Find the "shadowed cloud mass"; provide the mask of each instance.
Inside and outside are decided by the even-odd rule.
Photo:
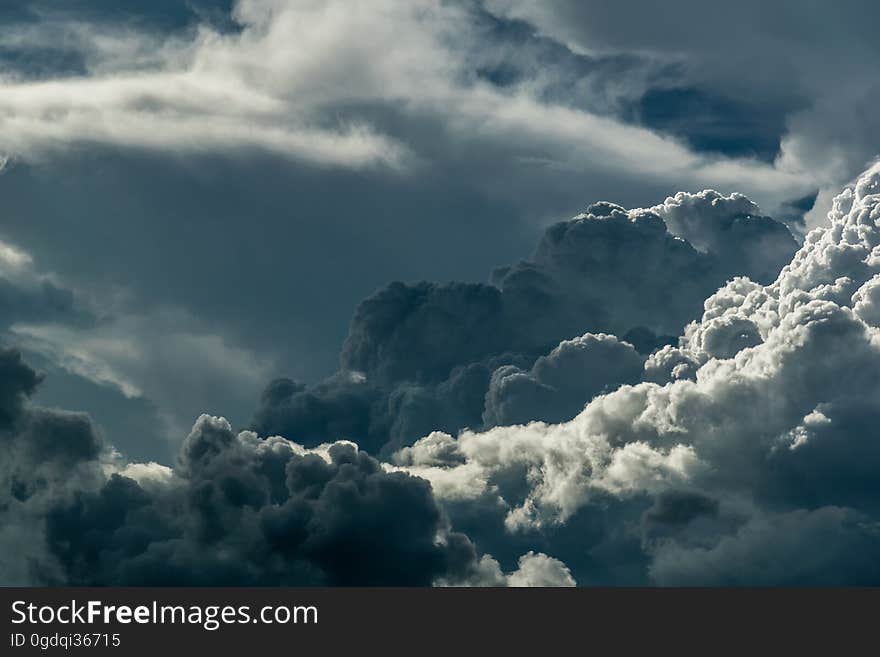
[[[710,13],[690,0],[663,4],[501,0],[399,1],[164,0],[139,6],[96,0],[15,0],[0,7],[0,393],[0,584],[136,584],[511,586],[880,584],[877,406],[880,378],[880,167],[868,164],[878,149],[875,10],[869,2],[742,4]]]

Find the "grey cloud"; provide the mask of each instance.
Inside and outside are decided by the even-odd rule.
[[[680,67],[677,76],[649,87],[645,95],[667,94],[658,116],[646,124],[700,141],[716,142],[739,132],[736,124],[715,138],[711,130],[745,112],[748,125],[742,138],[724,146],[731,153],[753,141],[779,143],[770,155],[778,168],[810,171],[822,191],[815,211],[806,215],[808,228],[820,225],[835,190],[861,171],[875,156],[879,126],[871,109],[878,99],[872,64],[879,53],[866,19],[876,15],[876,6],[866,0],[847,0],[834,6],[822,3],[775,2],[771,8],[759,1],[742,2],[706,13],[699,2],[684,0],[649,6],[640,3],[557,0],[539,4],[513,0],[487,0],[486,6],[497,15],[526,21],[540,33],[579,52],[605,54],[638,52],[644,57]],[[687,106],[672,113],[666,122],[662,113],[664,103],[687,102],[687,94],[696,95],[696,103],[717,101],[728,105],[713,122],[711,108]],[[708,127],[700,121],[709,117]]]
[[[628,210],[611,203],[597,203],[580,216],[549,226],[530,260],[495,270],[489,283],[392,283],[362,302],[355,311],[340,357],[340,373],[311,389],[288,381],[272,384],[255,416],[253,427],[262,435],[281,434],[311,445],[338,437],[353,440],[371,452],[386,456],[434,429],[451,432],[538,419],[560,421],[574,416],[590,399],[605,388],[638,381],[642,362],[635,349],[612,338],[586,337],[559,345],[587,331],[616,333],[632,340],[646,354],[665,344],[702,310],[703,300],[734,274],[744,274],[763,281],[791,258],[797,246],[785,225],[758,214],[758,208],[743,196],[727,197],[708,191],[698,195],[680,195],[659,208],[672,217],[679,232],[692,234],[714,248],[701,251],[668,231],[662,217],[652,210]],[[576,370],[591,363],[594,374],[584,375]]]
[[[797,248],[797,244],[790,231],[781,223],[763,215],[757,205],[741,194],[734,193],[726,197],[711,190],[705,190],[697,194],[679,193],[651,209],[663,218],[670,232],[685,238],[697,249],[711,252],[717,256],[727,271],[744,274],[759,282],[768,283],[775,279],[781,268],[788,263]]]
[[[537,359],[528,373],[513,366],[499,368],[493,375],[486,397],[486,405],[483,417],[484,426],[522,424],[532,421],[559,422],[569,420],[579,413],[587,402],[600,393],[612,390],[623,384],[632,384],[640,381],[643,370],[643,359],[630,344],[619,341],[615,336],[587,334],[578,338],[564,341],[547,355]]]
[[[96,492],[82,494],[50,511],[47,517],[47,541],[63,566],[70,583],[165,584],[371,584],[426,585],[470,555],[457,536],[444,543],[436,538],[443,531],[442,518],[427,483],[402,473],[385,473],[376,461],[348,444],[330,445],[325,455],[298,453],[284,440],[259,441],[253,434],[236,435],[225,421],[203,416],[184,443],[177,469],[166,485],[152,486],[114,475]]]
[[[449,529],[445,514],[435,502],[429,483],[401,471],[390,471],[350,443],[325,444],[312,452],[282,438],[260,439],[251,432],[234,433],[226,420],[203,415],[183,443],[176,467],[121,462],[85,415],[33,406],[28,402],[41,378],[13,350],[0,351],[0,439],[5,454],[0,469],[0,546],[0,579],[4,584],[189,585],[429,585],[437,581],[463,582],[480,578],[485,585],[574,584],[563,564],[543,555],[526,555],[519,569],[506,576],[489,555],[480,555],[467,537]]]
[[[0,516],[4,528],[0,532],[0,579],[7,585],[32,583],[36,573],[43,577],[53,577],[56,571],[54,561],[44,543],[43,523],[47,509],[79,487],[93,485],[102,478],[99,460],[103,452],[102,442],[88,418],[82,414],[31,407],[28,402],[42,378],[23,361],[19,352],[4,348],[0,353],[0,446],[4,455],[0,462]]]
[[[68,287],[61,284],[49,274],[38,270],[30,254],[4,241],[0,241],[0,331],[7,331],[16,323],[59,324],[87,327],[95,324],[96,318],[92,309]]]
[[[416,583],[505,585],[595,583],[868,583],[876,581],[876,496],[872,478],[880,453],[871,440],[880,370],[871,307],[877,276],[875,223],[880,175],[875,169],[838,197],[827,229],[816,230],[771,284],[736,277],[704,300],[702,317],[686,326],[677,347],[667,346],[649,356],[646,371],[668,371],[672,380],[636,383],[597,396],[571,421],[464,430],[457,436],[437,431],[398,452],[389,466],[333,436],[309,449],[284,438],[235,431],[222,419],[202,416],[185,441],[175,468],[117,462],[83,416],[32,408],[25,402],[38,380],[16,355],[7,356],[13,464],[29,464],[46,451],[53,453],[33,477],[25,467],[11,468],[5,513],[45,546],[27,563],[3,564],[8,576],[71,583]],[[322,432],[348,430],[340,410],[355,410],[351,426],[388,418],[389,399],[416,418],[428,410],[473,403],[504,370],[505,351],[486,354],[484,342],[466,355],[475,362],[455,364],[439,335],[418,335],[435,316],[445,332],[455,331],[454,310],[486,295],[490,311],[446,338],[459,345],[512,294],[505,286],[448,286],[432,305],[433,286],[398,286],[352,325],[366,325],[351,362],[364,363],[364,371],[344,370],[319,391],[281,380],[266,390],[265,405],[311,424],[315,441]],[[533,260],[515,267],[526,281],[516,294],[542,287],[576,302],[585,281],[560,281],[562,272],[602,273],[577,237],[630,232],[629,248],[670,244],[689,261],[714,262],[713,257],[668,234],[658,215],[604,204],[567,225],[555,226]],[[632,346],[610,336],[584,336],[519,369],[538,382],[592,396],[601,383],[582,388],[593,357],[606,364],[607,348],[631,377],[643,359]],[[637,308],[624,306],[600,317],[628,318]],[[426,365],[401,358],[404,349],[424,355]],[[861,550],[865,559],[845,560],[851,550]]]
[[[72,321],[79,323],[88,321],[89,315],[83,309],[77,308],[73,293],[67,289],[59,287],[49,281],[43,281],[33,286],[23,287],[7,279],[0,279],[0,311],[7,328],[14,322]]]
[[[659,584],[710,586],[801,586],[855,586],[876,585],[880,580],[877,558],[880,545],[876,522],[852,510],[833,507],[824,507],[814,510],[800,510],[779,514],[760,515],[709,547],[684,547],[674,542],[662,545],[656,549],[650,571],[652,579]]]
[[[624,554],[643,580],[666,584],[876,584],[878,498],[871,477],[880,457],[873,434],[878,418],[874,402],[880,382],[876,332],[869,306],[878,275],[876,254],[880,171],[875,167],[837,197],[826,227],[810,232],[800,250],[768,286],[736,278],[705,301],[703,317],[686,328],[679,347],[666,347],[650,357],[646,370],[671,374],[663,383],[640,383],[597,397],[571,422],[494,428],[484,432],[465,431],[457,437],[434,433],[398,454],[398,462],[409,471],[429,479],[455,522],[467,527],[475,509],[522,550],[556,540],[557,552],[580,582],[589,581],[598,561],[615,564],[611,554]],[[565,552],[563,536],[598,514],[607,514],[613,531],[582,537],[580,558]],[[472,532],[478,543],[494,541]]]
[[[1,96],[8,109],[3,145],[13,158],[0,183],[6,207],[3,229],[69,280],[105,299],[120,292],[131,296],[128,312],[139,317],[170,307],[183,309],[254,361],[277,363],[278,368],[234,385],[226,373],[192,363],[173,369],[162,357],[152,371],[127,372],[127,379],[139,378],[148,400],[173,416],[177,436],[198,412],[222,413],[242,425],[263,381],[283,374],[311,384],[332,373],[352,305],[390,279],[484,281],[487,267],[521,257],[548,220],[572,215],[586,199],[609,198],[629,208],[654,204],[672,189],[739,189],[767,209],[815,188],[810,174],[741,158],[708,156],[618,115],[620,105],[676,73],[664,62],[633,53],[588,56],[536,35],[530,25],[493,18],[476,3],[385,3],[369,12],[348,12],[347,3],[314,5],[245,1],[234,12],[239,24],[230,30],[207,18],[197,32],[192,9],[207,4],[158,2],[138,8],[95,0],[35,4],[56,10],[0,32],[0,45],[62,46],[77,75],[41,62],[31,79],[16,68]],[[141,330],[128,329],[132,343],[146,342],[169,327],[147,321]],[[534,357],[593,326],[572,326],[528,355]],[[195,391],[210,389],[218,401],[207,401]]]

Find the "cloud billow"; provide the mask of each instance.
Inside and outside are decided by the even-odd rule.
[[[628,210],[611,203],[596,203],[581,215],[548,228],[530,260],[494,270],[490,283],[392,283],[359,304],[341,353],[339,374],[311,388],[283,380],[271,384],[252,425],[260,435],[280,434],[311,444],[341,438],[353,440],[371,452],[385,456],[436,428],[447,432],[541,419],[559,421],[572,418],[595,395],[607,387],[640,380],[641,363],[633,348],[601,333],[620,335],[647,353],[669,342],[702,310],[703,300],[727,280],[741,274],[768,283],[798,247],[786,226],[760,214],[755,204],[740,195],[727,197],[709,191],[698,194],[681,194],[652,210]],[[577,381],[576,370],[592,360],[592,382]],[[525,406],[504,397],[523,393],[533,399]],[[501,409],[505,403],[519,405],[518,416]],[[694,248],[686,238],[696,238],[702,249]],[[620,359],[603,353],[616,348]],[[669,231],[662,215],[672,217]],[[556,376],[571,380],[541,381]],[[601,360],[615,361],[609,369]]]
[[[639,383],[596,398],[571,422],[495,428],[486,432],[466,432],[455,438],[437,432],[397,455],[398,463],[433,482],[438,495],[456,509],[477,506],[502,518],[506,532],[527,544],[544,536],[564,536],[599,507],[618,517],[617,526],[626,526],[635,506],[643,508],[638,532],[619,539],[618,549],[625,549],[638,536],[645,580],[660,584],[873,584],[880,582],[877,531],[878,496],[873,474],[878,464],[876,395],[880,381],[876,317],[870,310],[880,264],[876,256],[880,195],[880,168],[873,168],[836,198],[828,226],[809,233],[804,245],[774,281],[766,286],[738,277],[707,299],[702,319],[686,328],[680,347],[666,347],[651,356],[645,369],[659,372],[656,361],[678,361],[657,383]],[[581,540],[579,561],[557,550],[580,582],[608,537]]]
[[[302,446],[296,437],[234,431],[224,419],[202,415],[184,443],[175,467],[123,462],[97,434],[86,416],[38,408],[28,402],[40,378],[14,351],[2,352],[2,433],[7,454],[2,470],[4,526],[4,581],[66,583],[222,583],[507,585],[634,584],[870,584],[879,582],[875,470],[880,458],[875,436],[880,365],[878,329],[880,169],[873,168],[837,197],[827,227],[814,230],[773,280],[735,276],[701,301],[702,315],[683,328],[679,342],[642,353],[610,333],[580,333],[545,351],[506,344],[518,325],[473,345],[459,364],[441,346],[465,342],[473,327],[496,321],[510,291],[499,286],[449,286],[434,300],[431,285],[392,285],[389,296],[363,313],[359,346],[342,357],[363,369],[345,369],[316,389],[281,380],[267,388],[262,411],[297,413],[313,445]],[[575,229],[574,235],[632,228],[687,254],[687,262],[719,262],[708,236],[701,251],[666,232],[659,214],[602,204],[573,223],[617,221],[615,225]],[[560,271],[576,272],[586,260],[565,238],[573,226],[562,226],[548,243],[558,246],[515,268],[555,294],[588,288],[583,279],[556,283]],[[396,424],[416,434],[418,418],[433,426],[417,442],[399,439],[387,459],[379,459],[332,435],[317,443],[323,432]],[[438,334],[417,334],[460,303],[489,299],[469,324],[440,320]],[[477,429],[442,430],[443,423],[458,424],[450,408],[479,418]],[[629,325],[637,308],[623,304],[599,316]],[[41,546],[22,557],[15,541]],[[638,319],[639,325],[662,327],[665,319]],[[403,358],[406,351],[425,355],[425,363]],[[691,205],[717,198],[703,193]]]
[[[49,510],[47,517],[47,541],[72,582],[158,585],[182,584],[343,585],[372,584],[427,585],[470,556],[465,538],[455,535],[440,543],[435,539],[442,530],[441,513],[426,482],[402,473],[386,473],[378,462],[349,444],[327,446],[325,455],[304,452],[282,439],[259,440],[252,434],[235,434],[224,420],[203,415],[183,445],[178,466],[165,481],[141,484],[116,474],[96,491],[83,492]]]
[[[391,471],[351,443],[326,444],[313,451],[279,437],[262,440],[251,432],[235,433],[223,418],[201,416],[184,442],[174,469],[154,463],[124,463],[85,415],[37,407],[28,402],[42,378],[14,350],[0,350],[0,442],[5,455],[0,468],[0,512],[4,521],[0,537],[0,580],[5,584],[120,585],[426,585],[434,583],[481,585],[575,584],[566,567],[545,554],[531,552],[522,556],[519,567],[506,574],[490,555],[479,554],[467,536],[452,530],[427,481],[400,471]]]

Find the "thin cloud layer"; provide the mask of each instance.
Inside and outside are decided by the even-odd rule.
[[[371,166],[409,172],[431,161],[430,146],[412,138],[406,123],[439,121],[450,142],[471,141],[520,152],[520,158],[568,170],[609,171],[670,183],[685,176],[699,186],[739,186],[769,202],[781,190],[789,190],[788,199],[808,192],[811,184],[802,170],[768,165],[748,158],[706,157],[677,140],[613,117],[614,102],[596,99],[620,94],[597,72],[594,98],[586,109],[555,96],[559,83],[532,70],[527,83],[500,86],[488,72],[499,66],[484,44],[496,19],[476,4],[465,2],[280,2],[276,0],[240,0],[231,13],[239,29],[223,30],[208,22],[166,36],[125,26],[124,39],[111,27],[50,13],[42,24],[27,25],[29,44],[64,44],[82,60],[82,74],[33,79],[15,77],[3,81],[0,102],[1,151],[6,155],[32,161],[54,152],[93,145],[110,145],[182,154],[263,150],[318,165],[359,169]],[[20,47],[21,36],[4,35],[10,48]],[[381,117],[393,111],[403,113],[397,125]],[[591,86],[590,74],[573,78],[574,84]]]
[[[162,452],[166,442],[177,447],[179,436],[185,433],[194,414],[217,407],[244,420],[259,396],[255,393],[273,373],[267,361],[229,343],[186,312],[176,309],[134,310],[122,291],[103,299],[75,288],[54,274],[41,271],[30,254],[0,240],[0,333],[4,342],[14,344],[28,354],[77,379],[118,394],[122,403],[129,401],[154,403],[151,420],[159,420],[147,435],[117,437],[117,448],[140,453],[147,451]],[[169,389],[167,381],[174,380],[180,387],[176,392]],[[181,388],[189,389],[191,395],[181,399],[178,393]]]
[[[768,7],[766,3],[750,0],[713,8],[711,13],[695,0],[678,0],[646,6],[639,2],[598,2],[594,0],[555,0],[539,3],[516,0],[487,0],[487,8],[498,16],[524,21],[545,37],[565,44],[574,51],[593,55],[636,52],[655,61],[677,66],[681,75],[648,91],[732,99],[745,104],[752,124],[746,134],[753,139],[769,128],[763,125],[777,123],[766,136],[776,141],[775,166],[787,171],[809,171],[822,190],[815,210],[807,215],[808,229],[822,224],[838,188],[862,170],[876,155],[880,124],[871,108],[876,105],[878,94],[873,64],[879,52],[867,18],[877,9],[869,0],[845,0],[832,6],[820,3],[778,2]],[[684,111],[674,116],[678,131],[686,134],[699,119]],[[736,121],[738,117],[722,112],[717,122]]]
[[[10,244],[0,241],[0,331],[6,332],[17,323],[39,322],[45,324],[80,326],[94,325],[95,317],[84,301],[77,298],[73,291],[57,281],[50,275],[38,271],[30,254]]]

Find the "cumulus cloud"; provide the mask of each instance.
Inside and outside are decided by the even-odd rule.
[[[40,382],[40,376],[24,362],[18,352],[4,348],[0,353],[0,444],[3,454],[0,464],[0,510],[3,528],[0,532],[0,579],[7,585],[32,583],[35,578],[51,578],[57,572],[45,542],[44,526],[45,514],[57,500],[63,499],[81,487],[93,485],[102,478],[101,461],[105,451],[87,416],[80,414],[29,407],[27,401]]]
[[[712,190],[705,190],[696,194],[681,192],[652,208],[665,222],[670,232],[686,239],[697,249],[715,254],[723,263],[723,267],[730,272],[743,273],[760,282],[768,283],[775,278],[782,266],[788,263],[797,245],[789,230],[779,222],[762,215],[758,206],[742,194],[734,193],[728,196],[724,196]]]
[[[457,580],[442,579],[435,583],[440,586],[464,586],[477,587],[481,586],[508,587],[574,587],[576,583],[569,570],[562,562],[544,554],[530,551],[518,559],[517,569],[507,574],[503,573],[498,561],[485,554],[468,572],[466,578]]]
[[[440,514],[427,483],[400,473],[385,473],[377,462],[351,445],[337,444],[312,453],[282,439],[259,440],[252,434],[235,434],[224,419],[202,416],[184,443],[176,469],[166,481],[140,484],[116,474],[98,490],[80,495],[49,512],[47,519],[47,540],[72,582],[91,583],[103,582],[168,584],[188,582],[244,584],[377,584],[426,585],[456,564],[461,537],[437,538],[443,529]],[[97,526],[96,517],[113,518]],[[129,535],[144,537],[132,544]]]
[[[27,402],[41,379],[13,350],[0,351],[0,438],[5,455],[0,466],[0,516],[3,520],[0,579],[4,584],[231,585],[429,585],[435,582],[499,585],[574,585],[564,564],[545,555],[525,554],[518,569],[506,576],[491,555],[479,555],[466,535],[452,531],[427,482],[400,471],[387,471],[380,463],[350,443],[324,444],[312,451],[280,437],[261,439],[251,432],[235,433],[225,419],[202,415],[184,441],[175,468],[149,463],[125,463],[101,437],[85,415],[40,408]]]
[[[442,520],[427,483],[401,473],[385,474],[378,463],[349,445],[339,444],[311,453],[281,439],[260,441],[252,434],[234,434],[226,421],[204,415],[184,443],[178,466],[172,471],[145,464],[118,467],[86,417],[28,406],[26,402],[39,380],[15,352],[4,351],[1,360],[4,388],[4,444],[2,513],[4,518],[2,576],[4,583],[184,583],[377,583],[426,584],[449,568],[459,550],[466,560],[470,555],[467,542],[457,535],[458,547],[446,547],[438,537]],[[395,542],[402,551],[389,560]],[[36,541],[27,550],[21,541]],[[411,512],[411,521],[400,523]]]
[[[871,305],[880,275],[880,167],[874,167],[836,198],[827,227],[814,230],[778,276],[767,284],[736,276],[704,300],[701,318],[686,325],[677,346],[667,345],[646,356],[612,335],[585,334],[511,370],[482,343],[463,353],[474,361],[465,365],[438,351],[448,337],[461,344],[507,302],[505,286],[448,286],[433,300],[434,285],[392,286],[389,297],[369,309],[358,346],[343,353],[344,369],[322,391],[279,380],[266,391],[264,407],[312,422],[311,437],[388,417],[389,400],[417,415],[443,400],[480,399],[473,391],[497,389],[470,412],[503,409],[504,378],[513,374],[554,390],[570,414],[576,397],[594,397],[573,419],[430,433],[411,445],[404,441],[387,464],[334,435],[307,447],[290,438],[234,431],[225,419],[204,415],[194,425],[173,468],[125,462],[102,440],[84,415],[42,409],[27,402],[41,378],[12,351],[3,352],[0,362],[5,527],[2,571],[6,581],[84,584],[219,583],[518,585],[565,586],[577,583],[736,584],[876,584],[878,513],[875,478],[880,452],[874,438],[880,382],[880,329]],[[562,271],[604,275],[584,246],[606,231],[633,231],[621,243],[677,257],[716,266],[715,248],[704,252],[669,234],[657,213],[602,204],[568,223],[552,227],[533,260],[500,272],[503,281],[515,270],[527,278],[522,287],[581,291],[586,281],[559,279]],[[462,323],[462,336],[421,335],[436,317],[443,334],[456,330],[453,311],[464,300],[475,324]],[[628,317],[638,309],[624,305],[601,317]],[[555,410],[552,396],[535,411]],[[26,553],[18,549],[21,540],[39,547]],[[425,360],[404,360],[405,349]],[[339,413],[359,408],[352,420]],[[384,329],[392,340],[373,339]]]
[[[680,194],[657,208],[628,210],[611,203],[593,204],[585,213],[547,228],[531,259],[493,271],[490,283],[392,283],[362,302],[355,311],[340,357],[340,373],[311,388],[284,379],[269,386],[252,425],[261,435],[284,434],[311,446],[335,437],[354,440],[371,452],[386,456],[434,429],[449,432],[541,420],[556,422],[572,418],[594,395],[623,383],[636,383],[642,376],[642,357],[675,339],[687,322],[699,316],[705,298],[731,277],[742,274],[768,283],[798,247],[786,226],[760,214],[757,206],[741,195],[726,197],[709,190],[696,195]],[[694,248],[685,237],[693,237],[703,249]],[[602,332],[624,336],[626,343]],[[662,216],[670,217],[670,231]]]
[[[880,168],[875,167],[837,197],[826,228],[813,230],[793,259],[768,286],[737,278],[708,299],[702,319],[688,327],[678,348],[668,347],[651,357],[669,360],[677,351],[679,363],[662,384],[644,382],[596,398],[572,422],[496,428],[486,432],[431,435],[396,456],[399,464],[433,481],[439,496],[459,506],[466,498],[502,515],[510,534],[552,533],[592,512],[593,506],[618,507],[622,524],[634,503],[643,503],[641,554],[647,559],[646,575],[659,583],[876,583],[877,499],[870,477],[879,455],[872,428],[878,419],[872,400],[880,383],[877,328],[858,315],[875,285],[880,271],[877,257]],[[845,554],[874,555],[848,562]],[[576,575],[580,564],[565,560]]]
[[[534,420],[550,422],[558,422],[570,419],[579,413],[587,401],[606,390],[612,390],[623,384],[634,384],[641,379],[644,360],[632,345],[605,334],[586,334],[578,338],[564,341],[547,355],[537,359],[529,372],[513,366],[502,367],[494,372],[486,396],[486,405],[482,420],[487,427],[498,425],[523,424]]]

